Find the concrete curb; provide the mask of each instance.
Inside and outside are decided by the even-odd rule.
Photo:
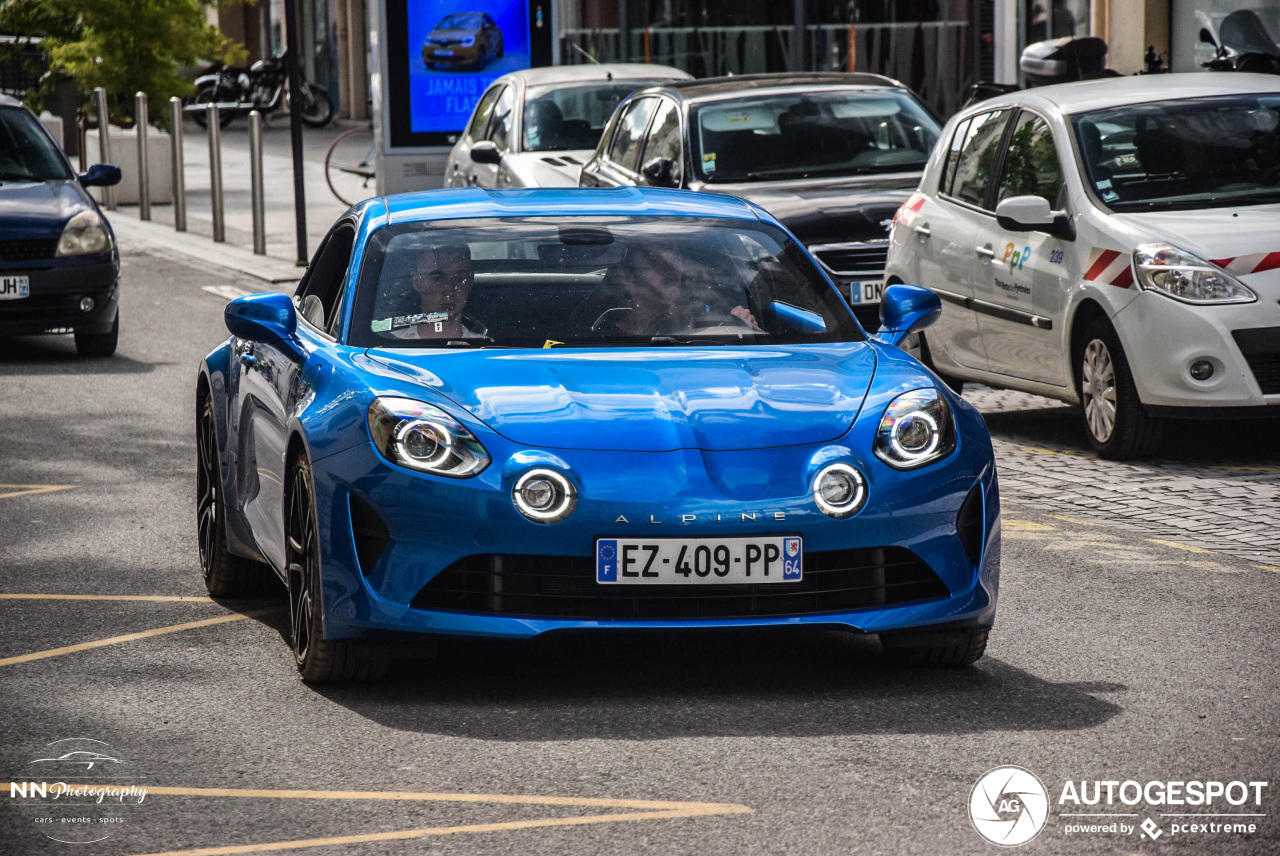
[[[105,212],[123,249],[141,248],[179,253],[204,262],[226,268],[272,283],[297,282],[302,276],[305,269],[272,257],[253,254],[251,250],[231,245],[214,243],[208,238],[176,231],[162,224],[141,221],[117,211]]]

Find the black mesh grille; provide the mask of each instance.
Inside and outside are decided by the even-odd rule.
[[[1252,328],[1232,331],[1232,335],[1245,358],[1264,395],[1280,394],[1280,328]]]
[[[882,274],[886,266],[888,248],[887,244],[866,244],[834,249],[815,250],[816,257],[831,271],[841,274],[867,274],[877,276]]]
[[[805,553],[803,579],[797,583],[765,584],[634,586],[595,583],[595,558],[578,556],[474,555],[455,562],[430,581],[410,602],[414,608],[535,617],[605,619],[686,619],[808,615],[907,603],[949,596],[948,588],[926,563],[906,548],[888,547]]]
[[[22,240],[0,241],[0,260],[13,262],[49,259],[54,257],[58,243],[58,238],[42,240]]]
[[[1245,358],[1263,394],[1268,395],[1280,394],[1280,352],[1270,354],[1246,354]]]

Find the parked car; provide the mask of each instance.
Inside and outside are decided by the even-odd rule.
[[[1271,75],[1201,73],[1086,81],[1009,94],[977,104],[950,119],[919,189],[898,213],[891,235],[887,281],[924,285],[943,297],[942,319],[919,340],[924,360],[957,385],[968,380],[1035,393],[1081,405],[1089,441],[1101,456],[1120,459],[1149,453],[1159,441],[1162,417],[1280,416],[1280,89]]]
[[[504,54],[504,44],[502,32],[496,23],[486,12],[457,12],[446,15],[425,38],[422,50],[423,64],[430,70],[442,65],[451,67],[469,66],[477,70],[481,69],[492,59],[501,58]]]
[[[580,168],[595,149],[605,125],[618,103],[633,91],[665,81],[690,80],[690,75],[676,68],[646,64],[599,64],[540,68],[518,71],[496,79],[478,101],[464,132],[451,151],[446,167],[444,187],[476,186],[494,188],[525,187],[577,187]]]
[[[992,446],[982,417],[894,344],[938,315],[937,296],[903,285],[886,293],[884,328],[870,340],[804,248],[773,217],[746,202],[717,195],[653,189],[496,191],[470,188],[371,199],[346,212],[324,240],[293,297],[271,292],[233,300],[224,312],[231,336],[201,362],[196,386],[198,527],[201,562],[210,593],[234,598],[288,587],[294,658],[305,681],[366,679],[378,675],[377,642],[405,634],[529,638],[549,631],[808,626],[877,634],[890,653],[924,665],[965,665],[981,657],[995,613],[999,578],[999,500]]]
[[[115,165],[97,164],[78,177],[60,148],[31,111],[15,99],[0,94],[0,335],[72,333],[78,353],[87,356],[109,356],[116,351],[119,326],[118,297],[119,256],[111,227],[85,188],[89,186],[111,186],[120,182],[120,171]]]
[[[846,297],[863,326],[875,330],[883,289],[888,230],[895,211],[915,187],[940,131],[940,123],[909,89],[887,78],[870,74],[809,73],[735,76],[664,85],[635,93],[616,110],[593,156],[583,167],[579,184],[590,187],[642,185],[727,193],[756,202],[786,225],[809,249]]]

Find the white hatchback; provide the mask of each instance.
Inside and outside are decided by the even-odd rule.
[[[921,357],[955,387],[967,379],[1081,404],[1090,442],[1103,457],[1124,458],[1151,453],[1159,439],[1162,417],[1280,416],[1280,78],[1267,75],[1211,73],[1116,78],[1031,89],[975,104],[949,120],[917,191],[899,210],[891,234],[886,280],[929,286],[944,300],[942,317],[920,340]]]

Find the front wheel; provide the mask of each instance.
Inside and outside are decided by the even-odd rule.
[[[365,681],[380,678],[386,673],[386,662],[361,658],[348,641],[323,638],[321,573],[319,544],[320,538],[314,501],[312,474],[306,458],[300,458],[292,467],[287,501],[288,515],[286,522],[287,572],[292,644],[295,663],[303,679],[312,683]]]
[[[313,128],[320,128],[325,126],[333,119],[334,111],[332,101],[327,93],[309,84],[304,83],[302,89],[302,104],[301,119],[303,123]]]
[[[214,102],[236,100],[229,96],[223,97],[218,86],[211,84],[198,90],[193,100],[195,105],[204,105]],[[236,111],[228,109],[219,111],[219,128],[226,128],[236,117]],[[207,129],[207,113],[204,109],[191,112],[192,118],[199,127]]]
[[[119,315],[118,310],[110,330],[104,333],[83,333],[77,330],[74,334],[74,340],[77,351],[81,356],[92,357],[107,357],[113,355],[117,349],[119,330]]]
[[[1149,455],[1157,448],[1161,435],[1161,422],[1149,414],[1140,401],[1128,362],[1115,330],[1107,321],[1100,319],[1091,323],[1085,330],[1079,361],[1078,384],[1084,424],[1090,444],[1101,458],[1122,460]]]

